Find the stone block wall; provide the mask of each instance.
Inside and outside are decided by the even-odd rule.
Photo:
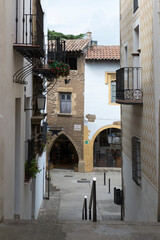
[[[55,128],[60,127],[58,128],[63,128],[63,134],[67,136],[71,140],[72,138],[72,143],[77,151],[79,162],[83,160],[83,130],[84,108],[84,56],[80,55],[77,59],[78,70],[70,70],[70,76],[67,77],[67,79],[70,79],[69,83],[65,85],[65,78],[59,78],[52,83],[48,89],[47,110],[48,116],[47,114],[47,119],[49,126]],[[61,92],[67,93],[67,92],[71,93],[71,114],[60,113],[60,94]]]

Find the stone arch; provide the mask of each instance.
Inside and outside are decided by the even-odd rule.
[[[78,157],[78,161],[81,161],[81,156],[80,152],[76,143],[68,133],[67,135],[65,131],[62,131],[57,134],[58,135],[54,134],[53,137],[51,133],[48,134],[49,139],[49,143],[47,149],[47,160],[49,156],[50,158],[50,153],[53,146],[57,139],[62,135],[66,136],[70,141],[73,145],[77,153]]]

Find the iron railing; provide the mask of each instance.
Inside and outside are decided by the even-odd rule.
[[[57,60],[55,61],[61,62],[59,61],[65,62],[65,41],[61,40],[60,39],[60,38],[55,39],[57,40],[49,40],[48,43],[48,61]]]
[[[32,0],[23,0],[22,7],[21,9],[19,0],[16,0],[16,33],[15,44],[24,45],[36,45],[40,46],[40,48],[43,52],[44,47],[44,43],[43,24],[43,13],[41,5],[40,0],[35,0],[36,2],[36,13],[33,13],[32,7],[33,3]],[[22,17],[20,17],[20,16],[22,12]],[[27,7],[28,5],[28,9]]]
[[[124,67],[126,68],[122,68],[116,71],[116,102],[119,103],[119,101],[125,101],[121,103],[142,103],[143,98],[142,100],[141,80],[141,68],[139,67]]]
[[[97,220],[97,214],[96,199],[96,178],[93,178],[92,186],[91,191],[89,206],[89,220],[91,220],[91,214],[92,216],[91,212],[92,204],[93,202],[93,222],[96,222]]]
[[[84,199],[82,211],[82,220],[87,220],[87,196],[85,196]]]
[[[96,222],[97,220],[97,213],[96,198],[96,179],[94,176],[92,184],[90,199],[89,204],[89,220],[91,220],[92,210],[92,205],[93,207],[93,222]],[[87,220],[87,196],[84,197],[84,198],[82,210],[82,220]]]

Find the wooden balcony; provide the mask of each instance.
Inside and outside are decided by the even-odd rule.
[[[141,68],[139,67],[124,67],[126,68],[122,68],[116,71],[116,103],[123,104],[143,104],[143,96],[141,88]]]

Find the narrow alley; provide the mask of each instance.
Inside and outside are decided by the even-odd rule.
[[[113,204],[113,187],[121,187],[121,171],[111,171],[106,173],[106,185],[104,185],[104,172],[81,173],[77,173],[70,170],[51,170],[52,181],[51,179],[52,185],[50,191],[50,199],[44,199],[39,215],[38,219],[29,221],[25,220],[6,220],[0,224],[0,239],[7,240],[24,240],[28,239],[35,240],[39,240],[43,239],[50,240],[81,240],[86,239],[91,240],[113,240],[117,239],[130,240],[139,240],[143,239],[148,240],[158,240],[160,237],[160,223],[140,223],[120,221],[120,206]],[[89,202],[89,197],[91,189],[91,183],[94,176],[97,180],[97,212],[98,210],[97,222],[87,220],[83,221],[81,219],[81,213],[84,195],[87,195]],[[108,182],[109,178],[111,182],[111,193],[109,193]]]

